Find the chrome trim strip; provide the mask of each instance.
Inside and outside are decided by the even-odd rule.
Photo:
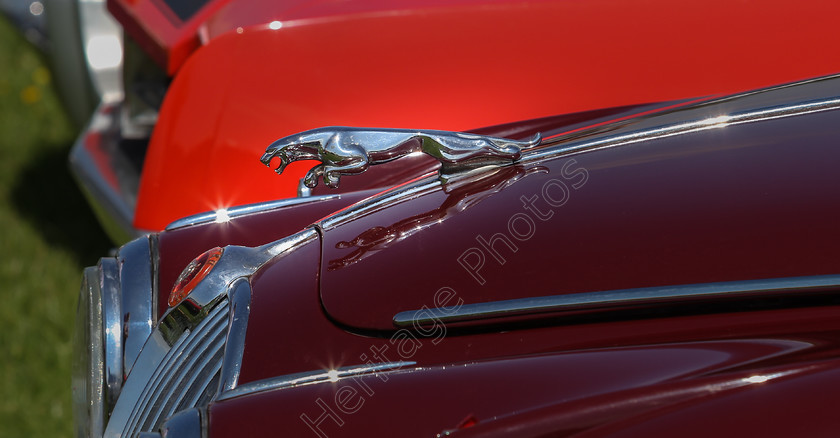
[[[312,228],[307,228],[297,233],[259,247],[226,246],[222,255],[211,272],[186,298],[192,305],[187,307],[179,306],[168,310],[161,319],[166,319],[172,312],[192,312],[181,316],[191,319],[202,316],[203,309],[217,300],[233,281],[240,277],[246,277],[251,275],[275,257],[288,253],[298,246],[317,239],[318,233]]]
[[[338,199],[341,195],[320,195],[295,198],[291,198],[259,203],[236,206],[223,210],[206,212],[188,216],[172,222],[165,229],[169,231],[189,226],[214,222],[222,222],[228,219],[277,209],[307,203]],[[220,212],[225,212],[221,216]]]
[[[692,299],[746,297],[757,295],[815,292],[840,288],[840,274],[819,276],[795,277],[655,287],[604,291],[538,297],[469,304],[464,304],[457,308],[436,308],[406,311],[397,313],[392,320],[397,327],[438,323],[456,322],[554,312],[563,312],[589,310],[616,310],[624,307],[654,304],[679,302]]]
[[[159,283],[160,262],[159,241],[159,234],[149,234],[149,242],[151,255],[152,283],[152,305],[151,310],[152,322],[152,326],[156,325],[158,321],[159,309],[159,302],[158,297],[160,296]]]
[[[99,265],[99,277],[102,308],[102,327],[104,351],[104,364],[105,404],[106,412],[110,412],[116,403],[123,383],[123,321],[121,309],[121,300],[119,284],[119,269],[116,258],[101,258]]]
[[[318,370],[291,374],[257,381],[241,385],[232,390],[221,393],[217,400],[223,400],[248,394],[252,394],[272,390],[293,387],[313,383],[327,381],[336,381],[340,379],[402,368],[415,365],[414,361],[402,361],[396,362],[350,366],[328,371]]]
[[[230,287],[228,292],[230,303],[229,330],[225,344],[224,356],[222,364],[219,394],[236,388],[238,381],[244,349],[246,331],[250,312],[251,292],[250,284],[246,278],[242,278],[235,281]]]
[[[739,112],[682,123],[655,127],[590,141],[573,142],[553,147],[542,148],[523,152],[523,157],[520,162],[525,163],[553,158],[570,154],[604,149],[622,146],[635,143],[735,125],[756,122],[833,110],[840,108],[840,98],[830,98],[811,101],[799,104],[774,106],[752,111]]]
[[[124,330],[125,336],[123,347],[123,374],[128,375],[145,342],[152,333],[155,300],[155,277],[153,256],[155,239],[148,237],[142,237],[127,244],[120,248],[116,259],[119,270],[119,287],[121,299],[121,322],[125,324]]]

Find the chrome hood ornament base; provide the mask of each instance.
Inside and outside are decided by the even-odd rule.
[[[275,171],[280,174],[290,162],[301,160],[317,160],[322,162],[308,171],[303,182],[309,189],[317,186],[320,177],[328,187],[337,188],[342,175],[354,175],[364,172],[371,165],[384,163],[417,152],[423,152],[442,162],[441,175],[450,175],[459,171],[490,164],[502,164],[514,162],[520,158],[521,149],[536,146],[542,140],[539,132],[531,140],[521,141],[457,132],[428,130],[424,131],[413,130],[339,127],[327,127],[307,131],[280,139],[270,145],[260,160],[269,167],[272,158],[279,157],[281,162]]]

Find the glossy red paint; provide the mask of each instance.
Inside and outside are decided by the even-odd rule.
[[[107,0],[108,9],[122,25],[131,38],[135,41],[170,75],[174,75],[191,53],[201,45],[199,29],[205,21],[230,0],[213,0],[184,2],[177,0],[155,0],[147,1],[125,0]],[[182,18],[172,10],[171,4],[188,6],[203,2],[203,7],[199,8],[190,16]]]
[[[507,167],[474,182],[442,185],[402,203],[393,203],[323,233],[323,263],[321,269],[321,294],[326,312],[340,324],[365,329],[392,330],[392,318],[399,312],[439,306],[434,295],[445,287],[466,303],[632,288],[830,274],[838,272],[833,242],[840,240],[840,204],[840,174],[835,170],[840,158],[835,127],[840,123],[840,112],[829,112],[745,123],[566,156],[558,159]],[[685,108],[617,125],[576,141],[588,141],[680,121],[711,119],[735,112],[797,102],[782,90]],[[812,86],[814,94],[840,95],[837,79]],[[360,279],[377,279],[368,287],[355,289]]]
[[[256,158],[272,140],[300,131],[327,125],[372,126],[459,130],[593,109],[739,91],[839,71],[839,61],[823,52],[840,42],[832,24],[840,6],[824,1],[790,8],[787,1],[764,2],[760,10],[751,3],[716,0],[688,8],[684,2],[599,0],[594,2],[493,2],[488,6],[437,3],[392,14],[371,12],[381,6],[359,8],[328,2],[259,20],[254,15],[235,13],[232,5],[221,9],[212,21],[215,36],[188,58],[169,88],[147,155],[136,210],[135,227],[157,231],[177,217],[226,206],[292,196],[306,165],[291,166],[281,178],[261,167]],[[278,19],[283,27],[274,31],[264,24]],[[355,12],[344,15],[329,15],[345,8]],[[792,32],[766,32],[775,28],[796,30]],[[241,175],[233,184],[225,175]],[[254,24],[233,32],[239,23]]]

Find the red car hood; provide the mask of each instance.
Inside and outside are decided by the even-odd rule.
[[[466,131],[507,122],[597,109],[738,92],[840,71],[840,61],[825,54],[840,41],[834,25],[838,4],[814,1],[791,8],[788,1],[763,2],[761,12],[751,3],[720,0],[684,4],[671,1],[482,1],[386,2],[375,0],[352,2],[212,2],[181,25],[174,25],[158,11],[152,22],[136,17],[151,33],[133,32],[155,44],[174,38],[166,63],[171,73],[178,69],[167,92],[144,160],[133,225],[142,230],[159,230],[175,219],[205,211],[296,195],[306,164],[291,165],[280,178],[255,160],[275,139],[325,125]],[[137,13],[158,8],[163,2],[111,1]],[[235,184],[207,173],[210,169],[240,176]],[[793,29],[789,32],[772,32],[767,29]],[[200,197],[194,190],[200,181]]]
[[[456,305],[590,292],[715,282],[836,274],[838,270],[833,246],[840,238],[840,203],[840,173],[836,172],[838,110],[774,117],[766,116],[825,96],[840,95],[837,79],[728,99],[602,127],[582,138],[543,142],[546,149],[588,144],[607,144],[616,139],[628,139],[623,146],[595,148],[497,169],[472,180],[444,184],[432,178],[415,182],[386,197],[354,209],[351,221],[338,217],[323,222],[323,255],[320,277],[320,293],[325,311],[340,324],[364,329],[393,330],[396,314]],[[673,135],[664,133],[696,122],[697,128]],[[648,142],[634,143],[638,136],[648,136]]]

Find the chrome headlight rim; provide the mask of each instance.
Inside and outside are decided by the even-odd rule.
[[[72,377],[72,397],[77,436],[101,436],[104,428],[105,415],[104,367],[103,318],[100,283],[100,267],[90,267],[85,269],[78,303],[76,323],[74,331],[74,355]]]
[[[124,245],[114,257],[101,258],[96,267],[85,268],[79,297],[74,335],[73,386],[73,406],[78,436],[100,436],[117,401],[125,380],[151,331],[154,322],[157,288],[156,284],[157,252],[156,236],[144,236]]]

